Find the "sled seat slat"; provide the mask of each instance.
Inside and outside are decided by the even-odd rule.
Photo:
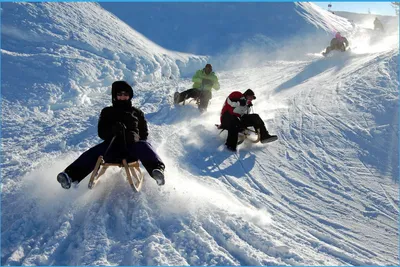
[[[112,167],[110,166],[122,167],[120,168],[124,167],[124,166],[122,162],[120,163],[106,163],[108,162],[101,164],[101,166],[102,166]],[[132,161],[134,162],[127,163],[129,167],[139,167],[139,162],[137,161]]]
[[[107,168],[112,167],[119,167],[125,169],[126,176],[129,183],[134,192],[140,192],[143,182],[144,176],[140,169],[139,161],[134,161],[127,163],[126,159],[122,159],[120,163],[114,162],[104,162],[103,156],[99,156],[94,169],[92,173],[89,181],[88,188],[91,189],[95,186],[101,176],[106,172]]]

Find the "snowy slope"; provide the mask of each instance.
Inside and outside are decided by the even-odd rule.
[[[323,59],[319,54],[305,53],[299,45],[296,51],[286,48],[273,59],[237,70],[217,71],[221,85],[220,91],[215,91],[208,111],[201,116],[195,106],[172,107],[170,96],[177,88],[181,91],[192,86],[189,78],[179,78],[185,65],[203,62],[204,58],[167,51],[150,42],[136,51],[130,46],[114,49],[114,39],[97,39],[101,32],[119,33],[124,30],[135,36],[126,40],[138,46],[135,32],[95,4],[81,3],[54,3],[26,4],[2,3],[2,151],[1,172],[2,182],[1,265],[399,265],[398,210],[399,200],[398,179],[398,32],[389,32],[379,43],[358,42],[357,34],[366,35],[358,24],[352,33],[353,52]],[[85,150],[100,141],[96,131],[99,111],[110,103],[109,84],[117,78],[133,82],[133,77],[140,77],[134,85],[134,103],[144,111],[149,122],[151,142],[166,164],[166,185],[160,189],[147,174],[142,193],[133,194],[119,169],[110,169],[94,190],[87,190],[88,177],[76,188],[64,191],[56,181],[55,176]],[[226,133],[219,135],[214,126],[219,120],[219,111],[226,96],[233,90],[242,90],[252,87],[257,96],[253,110],[264,119],[270,132],[279,135],[279,141],[266,145],[244,143],[236,154],[226,151],[223,145]],[[91,25],[78,32],[87,34],[79,39],[79,50],[74,40],[65,40],[61,25],[67,25],[70,18],[61,16],[68,6],[68,12],[83,10],[80,5],[85,5],[79,25]],[[153,60],[160,53],[165,53],[175,78],[163,77]],[[18,23],[29,25],[32,20],[37,22],[30,32],[37,34],[38,40],[20,40],[9,33],[23,31]],[[147,72],[124,66],[121,54],[129,52],[133,63],[148,68]],[[319,21],[321,25],[337,25],[338,20],[330,16],[322,18],[309,12],[309,19]],[[99,24],[104,26],[99,33],[91,35],[87,33],[96,29],[89,21],[94,16],[103,18]],[[302,56],[297,60],[283,60],[285,53],[296,53]],[[64,52],[55,56],[49,50],[59,46]],[[40,76],[42,68],[55,72],[47,77]],[[77,94],[62,85],[75,84]],[[86,65],[72,64],[68,59],[84,61]],[[281,16],[291,14],[292,10],[280,9]],[[58,40],[53,42],[40,41],[49,36]],[[119,59],[108,59],[109,54],[119,55]],[[92,81],[83,79],[85,70]],[[101,45],[111,50],[103,54]],[[175,64],[178,55],[183,65]],[[60,69],[54,70],[58,61]]]
[[[374,29],[374,26],[373,21],[377,18],[379,19],[387,30],[389,32],[398,31],[398,24],[399,18],[395,16],[386,16],[371,14],[361,14],[342,11],[336,11],[335,14],[341,17],[343,17],[363,28],[368,29]]]
[[[102,2],[100,5],[119,17],[129,25],[160,45],[169,49],[199,54],[216,55],[232,49],[237,49],[246,45],[249,39],[254,43],[255,38],[262,36],[268,40],[267,42],[260,40],[257,43],[259,50],[264,49],[273,50],[280,47],[293,38],[301,36],[306,41],[310,39],[314,42],[307,42],[306,49],[322,39],[330,38],[332,31],[350,32],[352,28],[351,24],[345,19],[332,14],[311,3],[287,3],[279,2],[273,3],[269,2],[249,3],[198,3],[194,2],[184,3],[160,3],[156,5],[152,3],[129,3],[125,2],[115,3]]]
[[[116,79],[124,79],[131,83],[135,82],[148,81],[162,77],[180,77],[180,69],[187,67],[192,71],[200,66],[204,65],[205,59],[200,57],[168,51],[153,43],[114,16],[93,3],[18,3],[3,3],[2,8],[2,63],[4,98],[9,99],[15,97],[21,98],[27,94],[35,94],[28,100],[28,104],[41,99],[43,104],[49,102],[53,104],[63,103],[79,94],[89,93],[82,87],[107,87]],[[16,96],[12,87],[15,83],[20,86]],[[47,95],[41,95],[44,90]],[[196,65],[191,68],[191,64]]]
[[[21,147],[24,160],[20,163],[24,165],[39,153],[58,149],[64,145],[63,134],[74,133],[83,129],[81,125],[96,124],[102,104],[98,105],[110,90],[110,86],[113,81],[123,79],[132,84],[160,79],[176,78],[186,71],[192,72],[205,64],[207,58],[168,51],[151,42],[95,3],[2,3],[2,91],[3,127],[14,129],[3,133],[3,137],[12,137],[3,141],[4,161],[8,162],[19,161],[21,154],[15,155],[9,150],[15,147]],[[26,144],[25,134],[40,139],[40,148]],[[77,118],[68,114],[86,114]],[[18,165],[4,171],[19,169]],[[60,111],[63,115],[54,114],[54,111]],[[71,142],[81,142],[80,137]],[[50,129],[52,133],[51,137],[46,134]],[[90,112],[82,112],[90,107]],[[24,135],[16,134],[20,132]]]

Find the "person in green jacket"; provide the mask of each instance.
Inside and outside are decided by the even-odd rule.
[[[212,96],[211,91],[213,87],[215,90],[219,90],[220,86],[218,79],[216,75],[212,70],[212,64],[206,64],[205,68],[198,70],[192,78],[193,83],[193,88],[180,93],[175,91],[174,98],[174,103],[178,104],[186,99],[190,98],[199,99],[199,108],[200,112],[206,111],[209,101]]]

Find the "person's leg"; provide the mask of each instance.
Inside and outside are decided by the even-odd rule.
[[[331,52],[332,51],[332,47],[330,46],[329,45],[326,49],[325,54],[327,54]]]
[[[232,119],[232,117],[236,117],[234,116],[227,111],[225,112],[221,115],[221,123],[220,128],[222,129],[226,129],[226,131],[229,127]]]
[[[241,123],[242,126],[245,127],[253,126],[255,129],[260,131],[260,140],[263,140],[268,138],[271,136],[267,130],[265,126],[265,124],[258,114],[246,114],[242,116]]]
[[[235,116],[230,114],[229,112],[225,112],[222,116],[221,121],[221,127],[228,130],[228,136],[225,144],[227,148],[233,151],[235,151],[237,146],[238,139],[238,135],[240,128],[240,123],[239,119]]]
[[[278,136],[274,135],[270,135],[266,128],[265,124],[261,118],[258,114],[246,114],[242,116],[241,121],[241,125],[242,127],[246,127],[253,126],[255,129],[260,131],[260,140],[263,144],[263,141],[268,139],[272,137],[275,138]]]
[[[193,88],[182,92],[179,94],[179,98],[177,99],[176,103],[179,103],[183,101],[188,98],[197,98],[199,96],[200,92],[200,90],[195,88]]]
[[[210,100],[212,96],[212,95],[210,90],[202,90],[201,92],[200,99],[199,110],[202,111],[206,111]]]
[[[91,148],[85,152],[65,169],[64,172],[67,173],[73,182],[79,182],[85,178],[89,174],[93,171],[99,156],[103,154],[107,148],[109,144],[105,142],[103,142]]]
[[[337,43],[333,48],[332,50],[339,50],[340,52],[341,48],[341,44],[339,43]]]
[[[128,161],[130,162],[135,161],[139,159],[146,170],[153,178],[155,169],[159,170],[163,172],[165,168],[165,164],[163,163],[161,159],[150,144],[151,143],[149,143],[145,141],[140,141],[133,144],[128,145],[129,156]]]

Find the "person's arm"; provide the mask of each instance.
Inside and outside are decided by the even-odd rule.
[[[138,117],[139,121],[138,125],[139,131],[140,140],[144,140],[143,141],[147,140],[148,135],[148,131],[147,120],[146,120],[143,112],[141,111],[140,110]]]
[[[212,73],[208,75],[204,75],[202,76],[203,80],[202,79],[202,84],[207,86],[207,88],[211,90],[213,87],[216,90],[220,89],[220,85],[218,81],[218,79],[214,72],[212,72]]]
[[[99,119],[98,126],[98,136],[103,140],[111,140],[113,136],[112,128],[113,126],[113,122],[109,119],[113,116],[110,116],[110,114],[111,110],[108,108],[104,108],[101,112]]]
[[[344,41],[346,45],[346,47],[349,46],[349,40],[348,42],[347,38],[344,37]]]
[[[202,82],[203,76],[202,78],[203,74],[202,76],[202,70],[198,70],[192,78],[192,81],[195,83],[197,83],[201,84]]]
[[[125,133],[126,135],[126,139],[128,143],[136,142],[140,140],[144,140],[143,141],[147,140],[148,134],[147,120],[144,118],[144,114],[140,109],[133,107],[133,109],[129,112],[124,112],[121,118],[123,123],[126,125],[126,129]]]
[[[213,87],[215,90],[219,90],[220,89],[220,85],[218,79],[218,78],[214,73],[213,77],[214,77],[213,83]]]
[[[246,105],[246,100],[242,93],[238,92],[234,92],[230,94],[227,99],[227,104],[234,108],[237,107]]]

